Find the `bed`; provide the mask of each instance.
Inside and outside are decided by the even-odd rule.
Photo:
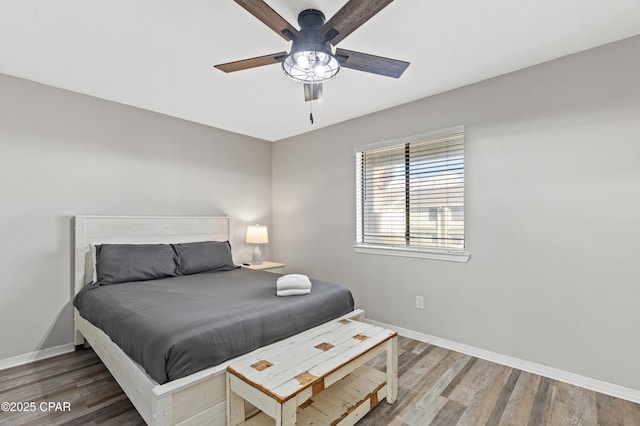
[[[198,241],[233,241],[231,222],[230,218],[214,217],[134,217],[78,216],[74,218],[75,232],[75,262],[74,271],[75,293],[93,294],[94,299],[102,299],[100,292],[110,287],[117,293],[124,293],[125,300],[132,291],[147,292],[149,288],[162,289],[160,298],[174,293],[176,288],[173,283],[177,282],[179,288],[196,288],[196,299],[202,299],[198,292],[203,286],[220,285],[226,281],[236,285],[247,280],[253,280],[257,283],[244,287],[250,292],[265,293],[266,289],[275,290],[275,274],[244,269],[169,278],[145,282],[117,284],[90,291],[82,290],[94,277],[94,256],[90,247],[102,244],[174,244]],[[75,313],[76,344],[79,348],[87,340],[108,368],[146,422],[153,425],[184,424],[226,424],[226,394],[225,369],[229,357],[246,356],[233,353],[226,354],[223,361],[217,360],[214,365],[194,372],[184,366],[191,366],[191,361],[179,363],[176,372],[164,377],[154,374],[155,379],[137,362],[125,353],[100,327],[92,324],[97,321],[88,310],[83,316],[76,308]],[[364,312],[355,310],[339,316],[337,312],[329,313],[330,317],[362,319]],[[292,331],[280,331],[280,335],[257,344],[263,345],[290,335]],[[276,304],[286,303],[285,299],[298,303],[304,302],[304,297],[276,298]],[[322,286],[314,284],[314,293],[323,298]],[[230,312],[240,308],[230,305],[223,316],[228,318]],[[134,304],[130,307],[123,306],[132,311],[139,310],[141,306]],[[191,345],[202,347],[202,341],[191,341]],[[317,318],[304,327],[312,327],[318,323]],[[184,353],[176,359],[184,359]],[[156,371],[161,371],[162,367],[155,367]],[[155,368],[147,366],[151,372]]]

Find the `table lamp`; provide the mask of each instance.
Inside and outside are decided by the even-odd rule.
[[[262,254],[260,248],[260,244],[268,244],[268,232],[266,226],[262,226],[255,224],[257,225],[248,226],[246,236],[246,243],[251,244],[255,244],[255,247],[251,263],[254,265],[258,265],[262,264]]]

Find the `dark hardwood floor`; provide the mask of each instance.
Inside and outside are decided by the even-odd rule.
[[[9,425],[144,425],[144,422],[117,383],[97,356],[90,348],[82,351],[67,354],[0,371],[0,402],[35,403],[35,411],[0,411],[0,424]],[[70,411],[58,411],[40,410],[41,402],[70,402]]]
[[[358,423],[359,426],[414,425],[583,425],[640,425],[640,405],[437,347],[410,339],[401,337],[399,348],[399,394],[397,402],[391,406],[384,401]],[[0,402],[35,403],[35,411],[0,411],[0,425],[144,425],[143,421],[110,374],[92,350],[88,349],[0,371]],[[70,410],[63,411],[64,405],[41,411],[41,402],[69,402]],[[371,362],[384,369],[384,359]]]

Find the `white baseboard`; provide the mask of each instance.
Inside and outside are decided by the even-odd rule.
[[[22,365],[35,361],[71,352],[75,350],[75,345],[72,343],[63,345],[45,349],[1,360],[0,361],[0,370]]]
[[[640,403],[640,391],[628,388],[547,366],[478,348],[437,337],[368,319],[364,321],[371,324],[397,331],[400,335],[437,346],[483,359],[489,361],[535,374],[577,386],[636,403]]]

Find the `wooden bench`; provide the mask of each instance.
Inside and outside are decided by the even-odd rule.
[[[281,426],[299,425],[353,425],[384,398],[390,403],[395,402],[397,395],[397,332],[352,320],[335,320],[235,360],[227,366],[227,424],[232,426],[243,425],[274,425]],[[386,352],[386,373],[364,365],[377,356]],[[245,419],[245,400],[263,412]]]

